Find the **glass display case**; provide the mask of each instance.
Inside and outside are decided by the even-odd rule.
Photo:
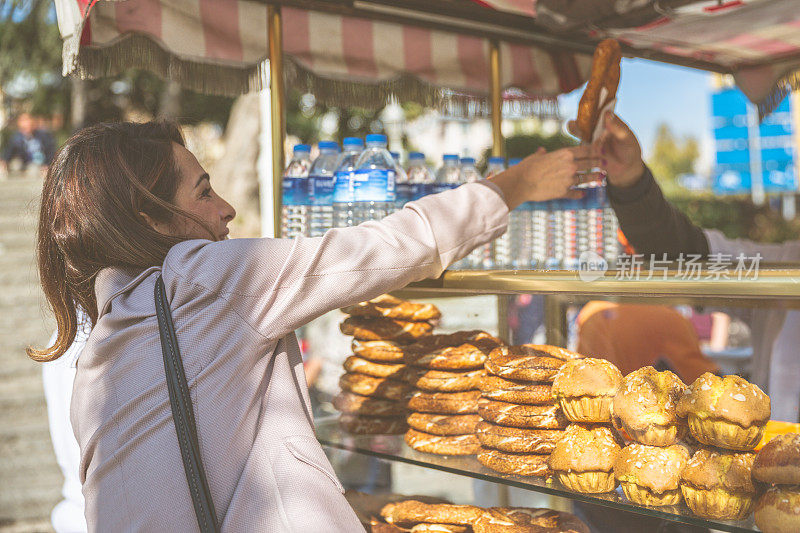
[[[509,296],[523,294],[544,294],[547,343],[566,347],[568,340],[568,309],[577,309],[588,301],[595,300],[661,305],[688,305],[695,308],[724,309],[734,314],[739,310],[748,313],[769,313],[798,307],[800,303],[800,270],[794,265],[762,265],[746,276],[719,275],[705,265],[690,277],[674,266],[660,271],[641,270],[632,276],[619,269],[595,273],[587,278],[586,272],[564,271],[470,271],[446,272],[441,278],[413,284],[396,294],[408,299],[451,298],[481,294],[497,295],[499,336],[508,339],[508,325],[505,312]],[[758,531],[751,516],[743,521],[712,520],[695,516],[683,503],[677,506],[649,507],[634,504],[627,500],[620,490],[604,494],[585,494],[573,492],[551,479],[500,474],[480,464],[474,456],[441,456],[414,451],[404,443],[402,436],[385,436],[377,447],[372,436],[347,435],[339,427],[334,415],[317,419],[317,437],[325,448],[344,450],[389,461],[491,482],[500,487],[513,487],[601,506],[620,511],[722,531],[737,532]],[[800,402],[799,398],[772,397],[773,406],[780,402]]]

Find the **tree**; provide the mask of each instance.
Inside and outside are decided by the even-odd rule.
[[[648,159],[648,164],[664,190],[667,197],[681,190],[677,178],[682,174],[694,172],[694,166],[699,156],[699,145],[697,140],[692,136],[681,139],[677,139],[667,124],[661,123],[658,127],[651,157]]]

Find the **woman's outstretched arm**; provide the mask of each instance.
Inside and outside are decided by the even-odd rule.
[[[371,298],[422,279],[439,276],[448,265],[465,256],[473,249],[501,235],[506,229],[509,207],[529,200],[550,198],[566,194],[578,167],[591,167],[596,162],[585,160],[585,148],[533,154],[520,165],[487,181],[463,185],[454,190],[426,197],[379,221],[368,222],[356,227],[329,230],[323,237],[290,239],[238,239],[216,242],[195,240],[177,244],[169,253],[164,264],[164,278],[170,298],[178,304],[198,298],[200,294],[179,295],[179,291],[202,292],[224,298],[238,315],[262,335],[270,339],[280,338],[325,312]]]

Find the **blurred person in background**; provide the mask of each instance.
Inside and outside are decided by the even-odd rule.
[[[84,501],[79,474],[80,451],[70,420],[70,410],[72,391],[76,373],[77,361],[88,339],[91,328],[88,318],[79,307],[77,313],[78,328],[73,342],[61,358],[42,365],[43,384],[47,408],[50,434],[55,455],[64,479],[61,494],[63,499],[51,511],[51,523],[56,533],[82,533],[88,530],[84,513]],[[50,340],[50,345],[54,344],[58,334],[56,330]]]
[[[717,365],[703,354],[698,337],[691,322],[678,312],[668,306],[632,304],[598,301],[590,301],[581,310],[577,318],[578,334],[578,352],[589,356],[607,359],[616,365],[624,375],[645,366],[652,366],[659,370],[670,370],[688,384],[705,372],[719,372]]]
[[[30,169],[46,171],[55,153],[56,146],[55,139],[46,124],[42,127],[37,127],[39,121],[29,113],[23,112],[18,115],[16,121],[17,132],[13,133],[8,142],[2,151],[2,171],[6,172],[18,162],[20,171]]]

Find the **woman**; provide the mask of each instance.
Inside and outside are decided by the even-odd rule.
[[[76,304],[86,310],[94,327],[78,362],[70,415],[81,451],[80,473],[90,531],[191,531],[197,528],[170,409],[153,297],[155,278],[163,276],[191,393],[202,457],[222,531],[356,531],[362,529],[315,437],[299,349],[293,330],[319,315],[441,273],[446,266],[505,231],[509,210],[522,202],[565,196],[578,171],[596,166],[585,147],[536,154],[488,182],[475,183],[423,199],[380,221],[330,231],[320,238],[224,240],[236,211],[213,191],[208,175],[184,145],[178,129],[170,124],[99,124],[76,133],[57,153],[44,184],[38,236],[38,262],[43,289],[57,319],[58,335],[54,346],[28,353],[41,362],[61,357],[76,335]]]

